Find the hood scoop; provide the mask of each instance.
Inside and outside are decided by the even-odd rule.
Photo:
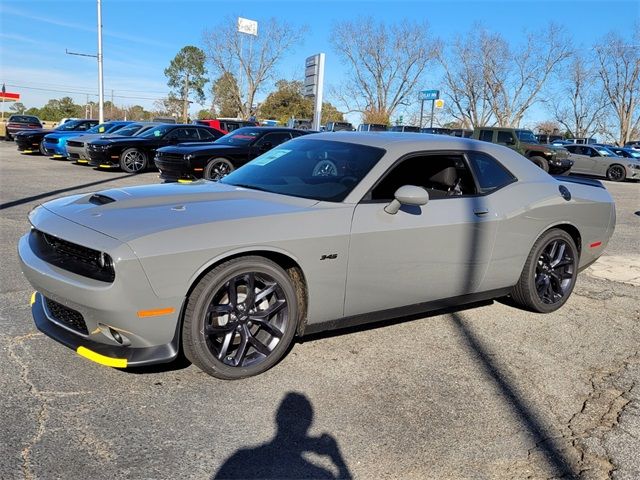
[[[105,195],[98,193],[94,194],[89,198],[89,202],[95,205],[104,205],[110,203],[117,201],[116,200],[106,195]]]

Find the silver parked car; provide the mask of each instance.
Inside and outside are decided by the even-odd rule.
[[[607,147],[590,145],[573,145],[569,144],[564,146],[571,154],[571,159],[575,162],[570,173],[591,175],[605,177],[609,180],[614,181],[623,181],[627,179],[635,180],[640,178],[640,159],[632,158],[625,158],[617,155]]]
[[[303,136],[272,149],[215,183],[203,180],[187,184],[146,185],[71,196],[48,202],[30,212],[31,231],[21,238],[18,248],[23,272],[35,289],[31,308],[38,329],[95,362],[117,367],[170,362],[182,348],[188,359],[211,375],[229,380],[255,375],[271,367],[286,353],[295,336],[509,295],[521,307],[538,312],[551,312],[565,304],[580,272],[603,253],[615,227],[615,207],[610,195],[597,180],[574,178],[555,179],[514,151],[498,145],[461,138],[416,134],[340,132]]]
[[[70,138],[67,142],[66,146],[69,159],[75,160],[79,164],[88,164],[90,158],[87,151],[87,146],[90,141],[101,138],[108,138],[120,136],[133,136],[144,132],[153,127],[162,124],[155,122],[137,122],[119,126],[116,130],[100,133],[88,134]]]

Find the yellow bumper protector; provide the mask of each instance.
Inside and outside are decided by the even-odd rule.
[[[112,165],[108,164],[100,164],[99,167],[102,168],[112,168]]]
[[[55,154],[51,157],[54,158],[66,158],[63,155]]]
[[[36,301],[36,296],[37,292],[34,291],[31,296],[30,299],[30,305],[33,305]]]
[[[191,183],[194,181],[192,180],[182,179],[178,179],[178,183],[184,183],[182,184]]]
[[[88,163],[88,160],[82,159],[77,159],[77,163],[85,164]]]
[[[22,153],[27,153],[31,154],[29,153],[34,153],[34,151],[32,150],[23,150]]]
[[[97,353],[85,347],[81,346],[76,349],[77,354],[99,364],[111,367],[118,368],[127,368],[127,358],[114,358],[105,356]]]

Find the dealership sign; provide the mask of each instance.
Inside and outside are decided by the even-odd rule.
[[[0,92],[0,99],[4,101],[18,101],[20,98],[20,94],[18,93],[4,92]]]
[[[247,34],[257,36],[258,32],[258,25],[257,21],[252,20],[240,17],[238,19],[238,32]]]

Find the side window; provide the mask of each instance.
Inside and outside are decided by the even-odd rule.
[[[468,152],[467,155],[474,170],[481,192],[486,193],[496,190],[517,180],[506,168],[490,155],[478,152]]]
[[[225,122],[224,125],[224,129],[229,132],[233,132],[232,131],[237,129],[241,127],[240,126],[237,122]]]
[[[569,152],[573,154],[578,154],[577,147],[573,145],[564,145],[564,148],[568,150]]]
[[[497,143],[499,144],[506,145],[510,145],[514,144],[514,141],[512,133],[510,132],[499,131],[498,134],[497,139]]]
[[[212,141],[216,139],[216,138],[212,133],[207,130],[203,129],[197,129],[197,133],[198,133],[200,139],[206,141]]]
[[[432,199],[463,195],[471,195],[476,193],[474,183],[471,175],[462,156],[458,154],[445,155],[421,155],[410,157],[393,167],[370,193],[370,199],[374,201],[391,201],[397,189],[405,185],[416,185],[425,188]]]
[[[492,142],[493,133],[493,131],[491,130],[481,130],[480,132],[479,139],[482,141]]]
[[[291,139],[291,134],[287,132],[275,132],[267,134],[256,142],[256,146],[260,147],[266,143],[270,143],[272,147],[274,147]]]

